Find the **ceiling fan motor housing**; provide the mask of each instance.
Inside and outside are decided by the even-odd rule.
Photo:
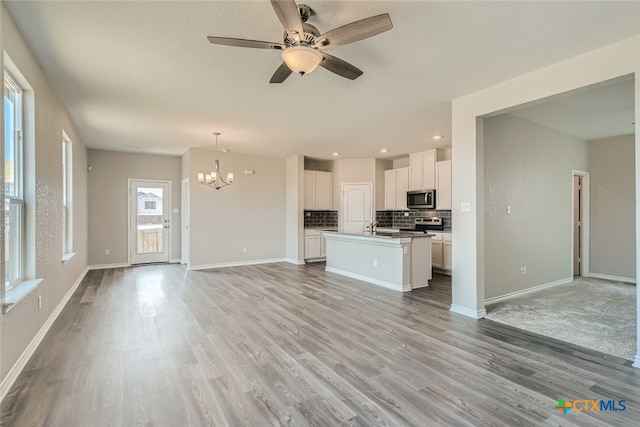
[[[304,33],[303,37],[300,37],[300,40],[297,40],[292,37],[285,31],[283,36],[284,40],[284,44],[288,47],[299,45],[313,45],[316,38],[321,34],[318,29],[314,26],[310,24],[305,22],[303,25]]]

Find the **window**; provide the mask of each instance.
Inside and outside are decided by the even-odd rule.
[[[156,202],[154,201],[146,201],[144,202],[145,206],[145,210],[155,210],[156,208]]]
[[[23,191],[24,176],[23,147],[23,129],[22,90],[8,72],[5,69],[4,78],[4,121],[5,213],[5,286],[6,292],[22,281],[24,276],[24,263],[25,207]]]
[[[72,167],[72,142],[63,130],[62,147],[62,235],[62,241],[63,261],[69,260],[73,253],[73,239],[72,184],[73,180]]]

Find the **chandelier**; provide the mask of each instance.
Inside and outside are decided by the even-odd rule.
[[[220,171],[220,164],[218,158],[215,161],[215,170],[208,173],[200,172],[197,173],[198,182],[201,184],[204,184],[214,188],[217,190],[232,183],[234,178],[233,173],[230,172],[226,174],[226,178],[225,179]],[[214,132],[216,139],[216,151],[218,151],[218,138],[221,132]]]

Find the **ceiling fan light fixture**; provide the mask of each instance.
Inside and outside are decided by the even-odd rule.
[[[322,60],[323,58],[322,54],[315,49],[307,46],[292,46],[283,50],[281,55],[288,68],[294,72],[302,75],[310,73],[315,70]]]

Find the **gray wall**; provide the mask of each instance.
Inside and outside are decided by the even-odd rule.
[[[85,146],[74,128],[66,111],[42,73],[38,64],[2,4],[0,48],[6,52],[33,89],[35,96],[35,121],[31,117],[32,125],[25,130],[25,142],[35,145],[35,191],[31,191],[35,209],[30,216],[35,227],[34,246],[35,255],[34,276],[43,280],[34,291],[17,304],[6,315],[1,315],[0,332],[0,380],[5,380],[7,374],[67,293],[82,276],[87,266],[87,155]],[[73,249],[76,254],[71,260],[63,264],[62,259],[62,134],[64,130],[73,142],[73,224],[74,234]],[[42,309],[38,310],[37,296],[42,296]],[[4,265],[0,262],[0,274],[4,275]]]
[[[124,264],[128,263],[128,178],[171,181],[171,208],[180,210],[181,202],[181,157],[175,156],[126,153],[91,149],[88,153],[88,162],[92,169],[89,175],[89,216],[88,227],[89,243],[88,254],[89,264],[94,266],[99,265]],[[180,213],[171,213],[171,248],[170,259],[179,260],[181,255],[180,224]],[[105,255],[105,249],[110,249],[110,255]]]
[[[484,120],[484,161],[485,197],[484,217],[485,237],[485,300],[540,285],[572,278],[572,170],[587,170],[588,143],[583,140],[511,115],[505,114]],[[520,275],[521,266],[527,266],[527,275]],[[511,214],[507,215],[506,206],[511,204]]]
[[[304,165],[305,159],[300,154],[286,158],[286,257],[289,262],[300,264],[304,263],[304,235],[303,228],[304,180]]]
[[[190,268],[197,268],[227,264],[258,262],[266,260],[286,259],[286,194],[287,190],[285,181],[286,160],[219,152],[203,149],[190,149],[189,154],[190,207]],[[218,190],[197,183],[197,171],[211,171],[215,159],[219,159],[222,173],[234,172],[234,181],[231,186]],[[254,170],[254,175],[245,175],[244,170]],[[291,192],[296,193],[295,189],[291,188]]]
[[[590,272],[601,275],[636,279],[635,266],[636,253],[635,248],[635,163],[634,134],[591,141],[589,143],[589,170],[591,174],[591,219]]]

